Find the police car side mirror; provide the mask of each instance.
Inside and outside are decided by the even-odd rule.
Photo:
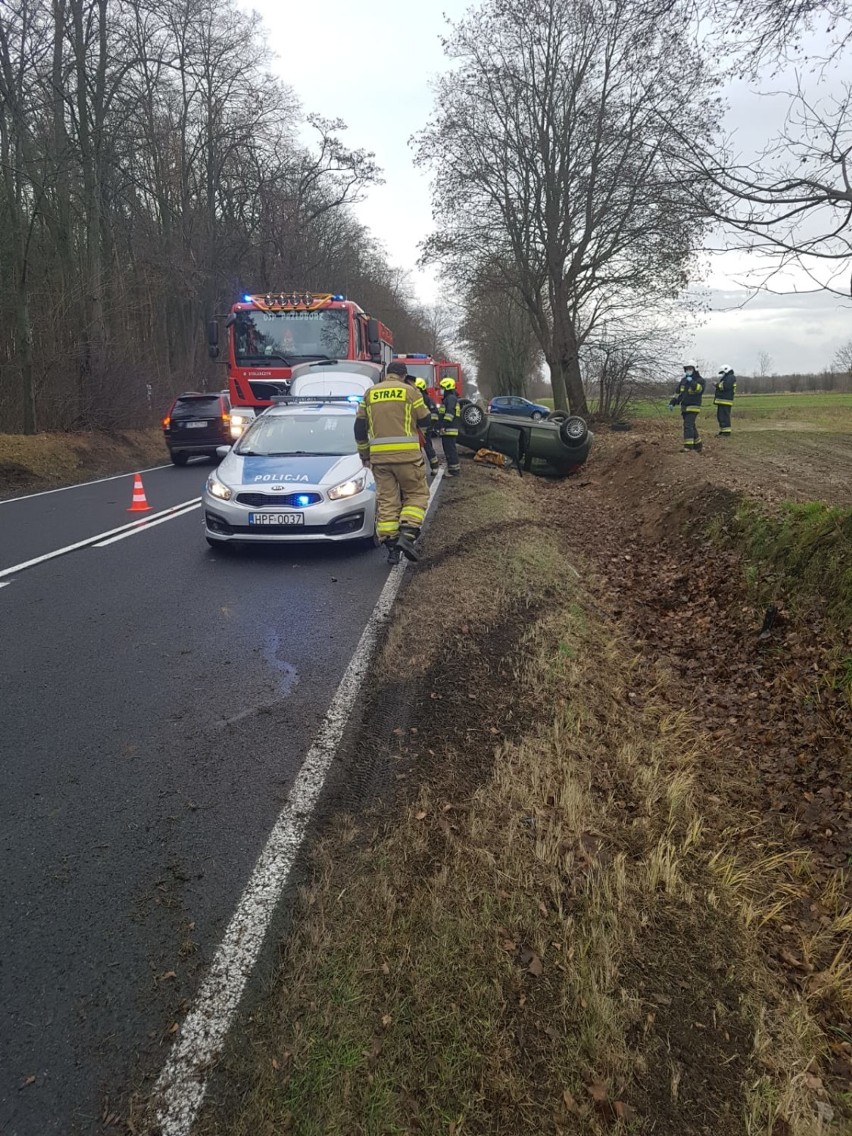
[[[230,452],[232,448],[231,446],[223,446],[216,447],[216,455],[220,460],[226,458]]]

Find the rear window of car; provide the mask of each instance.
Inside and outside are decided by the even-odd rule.
[[[176,402],[171,412],[171,418],[216,418],[222,413],[222,401],[219,395],[214,396],[199,396],[179,398]]]

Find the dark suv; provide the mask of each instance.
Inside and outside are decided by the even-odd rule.
[[[185,392],[175,399],[163,420],[164,437],[172,462],[178,466],[185,465],[191,456],[206,456],[217,460],[216,447],[233,444],[230,429],[230,401],[227,392],[200,393],[196,392]]]

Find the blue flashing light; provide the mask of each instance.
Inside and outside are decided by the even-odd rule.
[[[251,295],[244,295],[243,300],[243,302],[248,303],[252,302],[252,298]]]
[[[347,401],[351,403],[359,403],[363,401],[363,395],[354,394],[347,396]]]
[[[333,301],[345,301],[346,298],[344,294],[335,294],[331,296]]]
[[[423,353],[417,353],[415,354],[411,354],[406,357],[414,359],[427,359],[431,357],[427,354]]]
[[[311,498],[309,495],[301,494],[295,497],[295,504],[300,507],[305,507],[311,505]]]

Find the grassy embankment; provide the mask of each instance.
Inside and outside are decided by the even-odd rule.
[[[153,428],[148,430],[130,431],[71,433],[45,433],[32,436],[0,434],[0,496],[63,485],[169,462],[161,430]]]
[[[314,881],[305,889],[275,982],[233,1037],[197,1136],[438,1134],[657,1133],[666,1136],[815,1136],[833,1131],[815,1067],[821,1044],[806,997],[796,997],[773,970],[760,944],[761,926],[776,915],[778,898],[761,890],[761,869],[738,861],[734,833],[750,824],[731,801],[725,854],[702,813],[701,770],[712,744],[686,712],[673,709],[629,635],[605,613],[587,582],[588,568],[554,525],[538,520],[541,485],[474,468],[463,483],[451,486],[428,542],[428,565],[410,579],[377,670],[362,754],[382,754],[395,795],[365,817],[341,817],[317,850]],[[457,621],[422,620],[424,596],[452,595]],[[849,992],[841,958],[833,978]]]

